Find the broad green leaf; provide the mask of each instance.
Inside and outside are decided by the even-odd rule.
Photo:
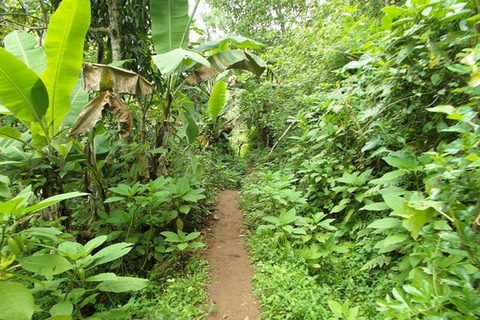
[[[189,18],[188,13],[189,8],[188,4],[188,0],[150,0],[150,10],[152,25],[152,33],[155,52],[159,55],[182,47],[188,43],[188,30],[187,30]]]
[[[116,280],[110,280],[102,282],[97,287],[100,291],[109,292],[113,292],[117,293],[131,291],[138,291],[146,288],[149,282],[147,279],[136,278],[130,277],[118,277],[118,275]]]
[[[86,105],[88,104],[89,96],[88,92],[83,88],[82,81],[81,79],[78,79],[71,93],[70,98],[71,108],[63,120],[62,125],[65,126],[73,126],[75,123],[79,115]]]
[[[23,208],[25,205],[26,200],[24,198],[20,197],[16,197],[16,198],[0,203],[0,213],[9,215],[16,214],[16,210],[19,209]],[[23,210],[18,210],[21,211]]]
[[[116,281],[118,277],[113,273],[100,273],[102,274],[97,274],[97,275],[86,278],[85,281],[90,282],[95,282],[112,281]]]
[[[103,235],[95,238],[87,242],[84,247],[85,248],[84,250],[86,255],[90,254],[93,250],[101,245],[106,241],[108,237],[105,235]]]
[[[444,113],[449,115],[451,114],[455,114],[457,111],[457,109],[451,105],[441,105],[437,106],[425,109],[431,112],[440,113]]]
[[[185,238],[186,241],[190,241],[200,236],[201,233],[199,232],[191,232],[193,233],[189,233]]]
[[[21,135],[21,133],[14,129],[10,127],[5,126],[1,126],[0,129],[0,137],[6,139],[20,139]]]
[[[54,275],[60,274],[72,268],[72,266],[68,260],[62,256],[55,254],[44,254],[42,255],[38,255],[30,256],[23,258],[19,259],[20,264],[22,267],[24,269],[46,277],[50,281]]]
[[[330,309],[336,317],[343,317],[342,306],[338,302],[331,300],[329,300],[328,303],[328,305]]]
[[[376,202],[378,203],[373,203],[366,205],[359,210],[380,211],[381,211],[389,209],[389,206],[384,202]]]
[[[201,45],[194,49],[198,51],[203,52],[210,50],[219,49],[217,50],[223,51],[228,50],[230,45],[234,44],[233,45],[238,48],[243,49],[257,49],[261,48],[265,45],[261,43],[252,39],[247,38],[242,36],[225,36],[210,42]]]
[[[49,312],[50,312],[51,316],[68,316],[72,314],[73,310],[73,305],[71,302],[67,301],[63,301],[58,303],[53,306],[52,307]]]
[[[0,282],[0,319],[5,320],[30,320],[34,311],[34,301],[33,296],[29,290],[23,285],[19,283],[8,281]]]
[[[385,202],[388,206],[390,208],[393,210],[393,214],[400,215],[404,214],[404,203],[405,203],[404,199],[394,194],[386,194],[382,196]]]
[[[209,112],[210,117],[215,121],[218,116],[221,112],[225,104],[226,96],[226,90],[227,86],[225,82],[224,81],[220,81],[214,85],[213,89],[208,102]]]
[[[195,121],[190,114],[185,112],[181,112],[180,115],[187,139],[188,144],[190,144],[195,141],[200,131]],[[185,197],[188,197],[189,195],[184,196],[184,200],[188,200]],[[198,200],[199,199],[194,198],[193,200],[194,202]]]
[[[61,316],[53,316],[46,319],[47,320],[71,320],[73,319],[72,316],[68,315],[65,315]]]
[[[188,247],[188,243],[181,243],[176,246],[182,251],[184,250]]]
[[[433,218],[435,213],[434,209],[430,208],[426,210],[417,210],[411,209],[411,213],[408,218],[407,223],[407,229],[411,232],[411,236],[415,239],[419,237],[419,233],[424,224],[428,222]]]
[[[123,243],[118,243],[114,244],[102,249],[96,253],[93,257],[94,260],[96,260],[95,265],[98,265],[106,263],[117,259],[127,254],[132,248],[133,244],[129,243],[125,243],[121,242]]]
[[[408,234],[395,234],[387,237],[384,241],[384,246],[387,247],[391,245],[399,243],[404,241],[408,238]]]
[[[26,213],[34,213],[39,211],[47,207],[62,201],[68,199],[81,196],[85,196],[89,194],[87,193],[75,192],[69,192],[71,193],[66,193],[50,197],[44,200],[43,200],[37,204],[30,207],[25,210]]]
[[[189,243],[188,246],[191,248],[202,248],[206,246],[204,243],[198,242],[191,242],[193,243]]]
[[[31,69],[39,76],[42,74],[46,67],[46,57],[44,49],[38,45],[38,43],[34,36],[24,31],[17,30],[8,34],[4,39],[4,45],[5,49],[11,53],[20,60]]]
[[[76,260],[85,255],[84,252],[85,252],[84,248],[80,243],[69,241],[63,241],[58,247],[58,252],[64,255],[73,260]]]
[[[5,107],[17,118],[25,122],[40,122],[46,114],[49,101],[47,90],[41,79],[21,61],[13,55],[0,47],[0,103]]]
[[[394,218],[384,218],[375,221],[369,225],[368,224],[367,228],[384,229],[390,229],[400,227],[402,223],[401,224],[401,220]]]
[[[389,172],[385,174],[380,178],[371,180],[369,183],[370,184],[382,185],[385,184],[393,183],[398,181],[400,177],[404,176],[407,172],[402,169],[398,170],[397,170]]]
[[[46,36],[45,45],[45,50],[47,57],[47,67],[42,77],[49,94],[49,106],[46,117],[49,129],[52,133],[56,133],[64,118],[70,110],[70,97],[73,89],[78,80],[83,59],[84,40],[90,24],[90,0],[63,0],[57,10],[51,17]]]
[[[415,43],[411,42],[404,47],[398,52],[396,60],[396,63],[399,64],[413,52],[415,48]]]
[[[152,58],[155,64],[158,68],[164,77],[168,76],[178,69],[182,65],[193,66],[193,63],[199,63],[209,68],[211,63],[200,54],[194,51],[179,48],[165,53],[153,56]]]
[[[415,169],[417,166],[417,162],[415,158],[411,156],[403,155],[401,157],[397,156],[389,156],[381,158],[391,166],[396,168],[405,169]]]

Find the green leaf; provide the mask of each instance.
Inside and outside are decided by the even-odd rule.
[[[404,155],[400,157],[398,156],[390,156],[381,158],[391,166],[396,168],[405,169],[415,169],[417,165],[416,158]]]
[[[393,214],[400,215],[404,213],[404,203],[405,203],[404,199],[394,194],[386,194],[382,196],[385,202],[388,206],[390,208],[393,210]]]
[[[71,107],[69,111],[63,120],[62,125],[65,126],[73,126],[75,123],[79,115],[86,105],[88,104],[89,96],[88,92],[84,89],[82,83],[82,79],[78,79],[71,93],[70,98]]]
[[[185,238],[185,241],[190,241],[194,239],[195,239],[200,236],[201,233],[199,232],[191,232],[193,233],[189,233]]]
[[[195,121],[190,114],[185,112],[181,112],[180,115],[185,131],[185,133],[187,140],[188,144],[190,144],[194,142],[200,131]],[[187,201],[190,201],[184,198],[186,197],[191,195],[188,195],[188,194],[183,198]],[[197,201],[196,197],[193,201]],[[195,197],[195,195],[192,195],[193,196]]]
[[[210,117],[215,121],[218,116],[221,112],[225,104],[226,98],[226,92],[227,86],[225,82],[224,81],[220,81],[215,84],[213,88],[208,102],[209,112]]]
[[[389,206],[384,202],[380,202],[376,203],[373,203],[366,205],[359,210],[380,211],[381,211],[389,209]]]
[[[177,245],[178,249],[182,251],[186,249],[188,247],[188,243],[181,243]]]
[[[25,122],[40,122],[45,115],[48,107],[48,94],[45,85],[38,76],[21,61],[11,54],[2,48],[0,48],[0,102],[5,107],[17,118]]]
[[[5,36],[4,41],[4,45],[5,49],[11,53],[20,60],[27,66],[31,69],[39,76],[42,74],[46,67],[46,57],[44,49],[38,45],[38,43],[34,36],[24,31],[17,30],[12,32]]]
[[[165,240],[169,242],[179,242],[181,241],[178,235],[178,234],[175,233],[170,231],[163,231],[165,232],[161,232],[161,236],[162,235],[166,238]]]
[[[438,113],[444,113],[449,115],[451,114],[455,114],[457,111],[457,109],[451,105],[440,105],[431,108],[427,108],[428,111]]]
[[[411,232],[411,236],[415,239],[419,237],[419,233],[424,224],[430,221],[434,216],[435,211],[431,208],[430,208],[426,210],[419,210],[411,209],[411,213],[408,218],[407,223],[407,229]]]
[[[99,274],[86,278],[85,281],[90,282],[95,282],[112,281],[116,281],[118,277],[113,273],[103,273]]]
[[[110,280],[100,283],[97,287],[100,291],[109,292],[113,292],[117,293],[131,291],[138,291],[146,288],[149,282],[147,279],[136,278],[132,277],[119,277],[117,276],[116,280]]]
[[[132,248],[133,244],[129,243],[125,243],[123,242],[121,243],[117,243],[104,248],[96,253],[93,257],[94,260],[96,260],[95,265],[98,265],[106,263],[117,259],[127,254]]]
[[[411,42],[404,47],[398,52],[396,60],[396,63],[399,64],[413,52],[415,48],[415,43]]]
[[[78,80],[83,59],[84,40],[90,24],[90,0],[63,0],[57,10],[51,17],[47,31],[45,43],[45,50],[47,57],[47,67],[42,77],[49,94],[49,107],[46,116],[47,122],[52,133],[56,133],[64,118],[70,110],[70,96],[74,87]]]
[[[261,75],[264,71],[266,64],[261,60],[255,59],[252,57],[256,56],[250,53],[247,53],[241,50],[229,50],[216,54],[208,59],[211,64],[217,71],[222,72],[228,69],[237,69],[246,70],[251,72],[257,75]]]
[[[71,302],[67,301],[63,301],[59,303],[58,303],[53,306],[52,307],[49,312],[50,312],[51,316],[67,316],[72,314],[73,310],[73,305]]]
[[[186,214],[191,210],[191,206],[187,205],[182,205],[179,207],[179,211],[185,214]]]
[[[342,306],[338,302],[331,300],[329,300],[328,303],[328,305],[330,309],[336,317],[343,317]]]
[[[54,196],[48,198],[43,200],[37,204],[30,207],[25,210],[26,213],[34,213],[52,205],[60,202],[64,200],[76,197],[89,195],[87,194],[89,193],[73,192],[69,192],[71,193],[66,193]]]
[[[69,241],[63,241],[58,247],[58,251],[63,255],[64,255],[73,260],[77,260],[79,258],[86,255],[84,253],[84,248],[80,243]]]
[[[241,36],[225,36],[210,42],[201,45],[194,49],[198,51],[203,52],[210,50],[219,49],[217,50],[223,51],[228,50],[230,45],[232,44],[238,48],[243,49],[241,48],[248,49],[258,49],[264,47],[265,45],[257,41]]]
[[[188,30],[187,30],[189,18],[188,13],[188,0],[150,0],[150,11],[152,23],[152,32],[154,47],[157,54],[165,53],[184,46],[184,45],[188,44]],[[182,39],[185,33],[185,37],[182,44]]]
[[[194,51],[179,48],[165,53],[153,56],[152,58],[155,64],[158,68],[164,77],[168,76],[178,69],[182,65],[192,66],[195,62],[203,65],[210,68],[210,62],[206,59],[200,54]]]
[[[34,311],[34,301],[32,293],[27,288],[21,284],[15,282],[8,281],[4,282],[0,282],[0,319],[5,320],[30,320]]]
[[[5,126],[1,126],[0,129],[0,137],[6,139],[20,139],[21,135],[21,133],[14,129],[10,127]]]
[[[93,250],[101,245],[106,241],[108,237],[105,235],[94,238],[85,244],[84,249],[85,255],[86,255],[90,254]]]
[[[369,225],[368,224],[367,228],[384,229],[388,229],[400,227],[402,223],[401,224],[401,220],[394,218],[384,218],[375,221]]]
[[[404,241],[408,238],[408,234],[395,234],[387,237],[384,241],[384,247],[387,247],[391,245],[399,243]]]
[[[50,281],[54,275],[60,274],[72,268],[72,266],[68,260],[62,256],[55,254],[44,254],[42,255],[29,256],[24,258],[19,259],[20,264],[22,267],[24,269],[46,277]]]
[[[373,184],[380,185],[393,183],[398,181],[400,177],[404,176],[407,172],[402,169],[398,170],[397,170],[389,172],[385,174],[380,178],[371,180],[368,184]]]

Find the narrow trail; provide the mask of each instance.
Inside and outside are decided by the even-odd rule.
[[[249,263],[248,254],[244,241],[243,218],[243,214],[238,208],[237,199],[239,194],[235,191],[229,190],[224,190],[219,193],[217,206],[218,210],[216,213],[218,219],[211,228],[207,238],[208,246],[206,257],[213,268],[212,274],[214,279],[209,289],[209,295],[211,300],[215,302],[217,311],[210,316],[208,320],[259,320],[259,308],[255,301],[252,291],[251,280],[254,274],[253,268]]]

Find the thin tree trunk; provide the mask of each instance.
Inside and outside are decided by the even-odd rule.
[[[107,0],[108,11],[109,17],[109,33],[112,51],[112,61],[118,61],[122,60],[122,42],[119,25],[119,14],[116,2],[116,0]]]

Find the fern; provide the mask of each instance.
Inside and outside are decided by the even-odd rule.
[[[389,257],[384,255],[380,255],[368,261],[361,269],[362,271],[374,269],[374,268],[387,266],[391,261],[391,257]]]

